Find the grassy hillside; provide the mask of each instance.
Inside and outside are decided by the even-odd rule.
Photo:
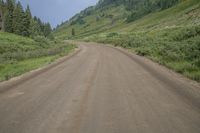
[[[74,17],[68,22],[59,27],[53,34],[59,38],[64,39],[69,38],[73,38],[71,32],[74,27],[75,31],[75,37],[93,35],[91,34],[97,33],[104,32],[102,31],[108,30],[124,22],[123,16],[126,11],[124,6],[118,6],[110,5],[103,9],[97,9],[97,10],[93,7],[91,7],[85,11],[81,12],[81,13]],[[105,12],[103,11],[101,10],[105,10]],[[75,23],[73,22],[78,21]],[[81,21],[83,22],[78,22]]]
[[[183,74],[188,77],[195,80],[200,81],[200,2],[196,0],[187,0],[171,8],[161,11],[149,14],[140,19],[128,24],[123,24],[112,29],[104,32],[100,34],[92,35],[84,38],[85,40],[102,42],[116,44],[114,45],[120,46],[131,49],[140,55],[145,56],[162,64],[178,72]]]
[[[127,10],[125,5],[121,4],[110,4],[101,8],[91,7],[83,11],[75,16],[70,20],[59,27],[54,33],[58,38],[65,39],[79,39],[87,41],[92,41],[108,43],[114,44],[115,46],[119,46],[130,49],[140,55],[145,56],[162,64],[178,72],[183,74],[188,77],[195,80],[200,81],[200,0],[182,0],[170,8],[166,9],[161,9],[156,11],[150,12],[131,22],[127,22],[127,17],[133,12],[128,10]],[[70,30],[75,29],[75,34],[73,37]]]
[[[151,30],[167,28],[178,26],[193,25],[199,25],[199,13],[200,9],[199,4],[199,0],[181,0],[183,1],[176,5],[171,8],[164,10],[160,10],[156,12],[150,13],[139,19],[130,23],[126,22],[126,18],[131,12],[127,10],[123,4],[118,6],[112,4],[101,8],[91,7],[85,10],[78,14],[55,30],[54,35],[58,37],[63,39],[72,38],[81,38],[89,36],[94,34],[114,32],[123,33],[130,32]],[[74,27],[75,31],[75,36],[72,36],[71,32]]]
[[[128,24],[123,24],[103,33],[97,35],[93,35],[85,38],[86,40],[110,43],[127,48],[130,48],[138,54],[152,59],[178,72],[183,74],[188,77],[195,80],[200,81],[200,19],[200,6],[198,1],[194,0],[189,0],[181,3],[169,9],[149,14],[140,19]]]
[[[29,38],[24,37],[13,34],[8,33],[0,32],[0,81],[9,79],[12,77],[17,76],[28,71],[35,69],[49,63],[53,61],[59,57],[65,55],[74,49],[76,47],[73,45],[69,45],[59,41],[51,42],[48,40],[42,37],[36,37],[34,40]]]

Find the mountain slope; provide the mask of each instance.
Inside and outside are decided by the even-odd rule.
[[[120,2],[120,0],[108,0],[112,3],[106,5],[102,4],[97,4],[97,6],[88,8],[77,15],[67,22],[60,26],[58,28],[54,33],[58,38],[65,39],[79,39],[87,41],[91,41],[107,43],[113,44],[121,47],[128,48],[140,55],[145,56],[178,72],[190,78],[195,80],[200,81],[200,0],[180,0],[179,2],[168,8],[162,8],[158,7],[154,8],[149,12],[146,12],[146,8],[144,9],[145,6],[139,2],[138,7],[128,10],[126,4],[119,4],[114,2]],[[157,2],[162,0],[145,0],[143,1]],[[132,17],[132,21],[127,21],[130,16]],[[72,36],[72,30],[73,29],[74,33]],[[136,17],[132,14],[136,14],[137,17]],[[137,14],[141,14],[139,16]]]
[[[57,37],[64,39],[73,37],[71,34],[71,30],[75,28],[75,37],[83,38],[81,37],[86,36],[87,36],[98,33],[114,31],[121,32],[127,32],[139,30],[143,29],[146,30],[148,29],[163,28],[175,26],[185,26],[185,24],[191,24],[191,23],[196,25],[200,23],[199,20],[199,1],[197,0],[183,0],[180,4],[174,5],[174,7],[165,10],[161,10],[154,12],[150,13],[130,23],[126,22],[127,17],[132,13],[132,11],[126,10],[126,6],[123,4],[118,5],[114,4],[110,4],[105,6],[102,8],[98,8],[99,4],[96,6],[87,8],[87,9],[78,14],[68,21],[59,27],[58,27],[54,33]]]
[[[86,33],[102,31],[109,29],[113,27],[121,22],[122,24],[123,20],[123,15],[125,11],[123,4],[122,6],[113,7],[115,6],[111,5],[110,6],[106,6],[106,8],[104,8],[105,12],[102,12],[102,9],[96,9],[95,7],[91,7],[78,14],[70,20],[61,26],[56,30],[54,34],[60,38],[64,38],[69,37],[71,36],[71,32],[72,28],[74,28],[76,33],[76,35],[78,35]]]

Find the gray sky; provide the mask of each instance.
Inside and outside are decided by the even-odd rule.
[[[53,27],[55,27],[58,23],[59,25],[62,21],[66,21],[67,20],[77,13],[89,6],[94,5],[96,4],[98,0],[19,0],[22,2],[23,6],[27,6],[25,5],[29,4],[33,15],[39,17],[44,21],[46,22],[50,22]]]

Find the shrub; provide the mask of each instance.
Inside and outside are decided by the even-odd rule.
[[[111,38],[119,35],[117,34],[119,33],[113,32],[108,34],[107,33],[106,37]]]
[[[200,77],[200,26],[189,26],[185,27],[179,27],[164,29],[158,31],[144,32],[123,34],[115,33],[115,32],[107,34],[103,36],[100,36],[96,35],[93,39],[89,38],[89,40],[95,39],[92,41],[95,41],[98,37],[98,42],[110,43],[115,45],[116,46],[120,46],[126,48],[132,48],[139,55],[143,56],[147,56],[154,60],[171,68],[178,72],[183,74],[195,80],[199,81]]]
[[[33,38],[37,43],[40,43],[38,44],[42,47],[46,47],[49,43],[49,40],[46,38],[42,36],[37,36]]]
[[[175,41],[179,41],[188,39],[196,36],[200,35],[200,26],[196,26],[192,27],[184,28],[178,30],[173,38]]]

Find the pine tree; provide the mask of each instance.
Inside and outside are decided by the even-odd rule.
[[[24,26],[26,31],[25,36],[30,36],[30,34],[31,30],[30,32],[31,28],[30,25],[31,27],[31,21],[32,17],[31,12],[29,6],[27,6],[26,10],[24,16],[25,14],[24,18],[25,16],[24,20],[25,22],[24,23],[25,25]]]
[[[40,19],[41,18],[34,17],[34,21],[35,19],[39,25],[42,37],[43,35],[44,37],[44,25]]]
[[[2,0],[0,0],[0,31],[4,29],[3,27],[4,23],[3,22],[4,20],[3,15],[4,1]]]
[[[72,36],[75,36],[75,30],[76,29],[72,28]]]
[[[5,27],[5,31],[8,32],[12,33],[13,31],[13,26],[12,28],[13,24],[13,14],[15,3],[15,1],[11,0],[6,0],[6,8],[5,21],[4,25]]]
[[[7,32],[14,33],[20,35],[30,37],[38,36],[43,36],[47,37],[51,34],[52,30],[51,25],[48,23],[44,23],[40,20],[41,19],[36,17],[32,18],[32,15],[29,7],[28,5],[25,11],[24,11],[22,6],[19,0],[18,0],[17,5],[15,1],[16,0],[0,0],[0,29],[2,29],[2,8],[4,13],[5,12],[3,16],[4,20],[4,22],[3,26],[5,27],[5,31]]]
[[[43,33],[44,31],[44,36],[47,37],[50,35],[51,31],[52,31],[51,26],[49,23],[45,23],[47,24],[44,24],[44,29]]]
[[[36,36],[42,35],[42,32],[39,24],[37,20],[38,19],[32,19],[30,25],[30,34],[32,38]]]
[[[22,32],[23,27],[22,22],[22,18],[24,13],[23,8],[20,2],[20,0],[17,4],[17,5],[14,10],[13,13],[13,33],[20,35],[22,35],[22,34],[23,30]]]

